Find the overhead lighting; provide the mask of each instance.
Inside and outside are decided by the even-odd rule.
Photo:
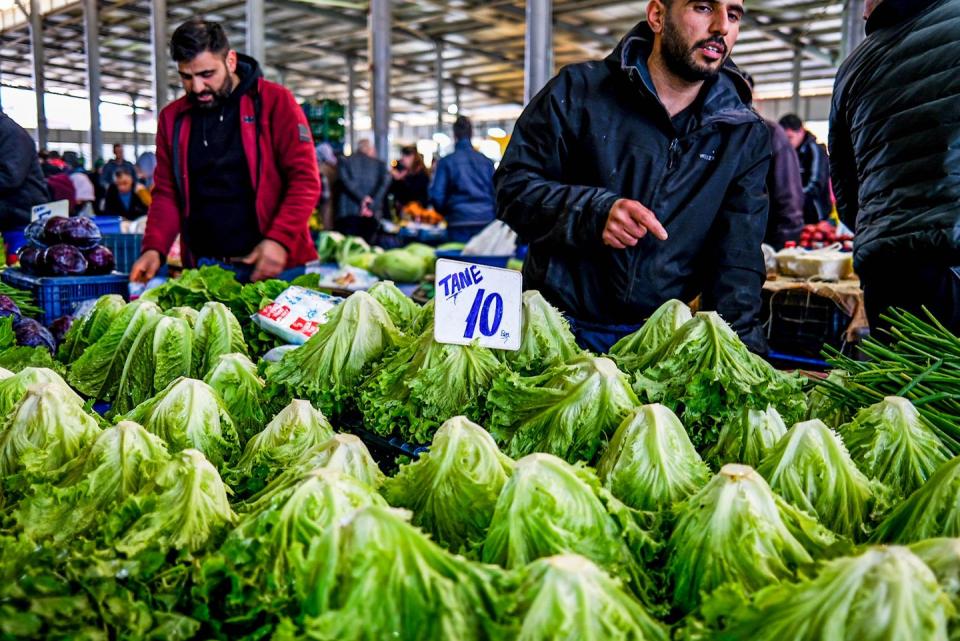
[[[487,135],[492,138],[504,138],[508,135],[505,130],[499,127],[488,128]]]
[[[447,110],[449,114],[454,115],[458,114],[459,110],[459,108],[457,104],[451,104],[448,108]]]

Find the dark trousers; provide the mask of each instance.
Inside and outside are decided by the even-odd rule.
[[[578,346],[582,349],[591,351],[598,354],[606,354],[613,345],[626,336],[638,330],[642,325],[607,325],[578,320],[568,315],[567,319]]]
[[[337,218],[334,223],[335,230],[345,235],[356,236],[363,238],[369,244],[373,244],[377,233],[379,229],[379,221],[376,217],[350,216]]]
[[[890,325],[880,317],[891,307],[903,309],[927,321],[923,307],[955,334],[960,333],[960,267],[949,267],[934,265],[909,265],[901,261],[892,260],[882,267],[870,267],[861,269],[860,275],[866,309],[872,336],[885,341]]]

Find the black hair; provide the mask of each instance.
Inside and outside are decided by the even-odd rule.
[[[458,141],[466,139],[467,140],[471,139],[473,135],[473,125],[469,118],[465,116],[459,116],[456,120],[453,126],[454,139]]]
[[[795,114],[787,114],[780,118],[779,122],[780,126],[786,129],[794,131],[800,131],[804,129],[803,122],[800,117]]]
[[[417,147],[411,145],[402,147],[401,151],[401,155],[417,155],[418,151]]]
[[[135,182],[135,177],[129,169],[125,167],[117,167],[114,172],[113,177],[113,181],[116,182],[116,180],[119,176],[124,175],[130,176]]]
[[[170,52],[172,58],[176,63],[190,61],[205,52],[210,52],[224,57],[231,48],[227,36],[220,23],[206,21],[200,18],[194,18],[182,24],[175,30],[170,42]]]

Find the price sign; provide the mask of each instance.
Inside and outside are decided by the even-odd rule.
[[[34,222],[40,220],[44,220],[49,217],[55,216],[62,217],[69,217],[69,200],[60,200],[39,205],[33,206],[31,210],[31,221]]]
[[[488,348],[515,351],[520,348],[521,334],[522,275],[516,271],[444,259],[439,259],[436,265],[436,281],[434,337],[437,342],[466,345],[474,342]]]

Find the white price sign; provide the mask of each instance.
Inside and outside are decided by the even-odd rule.
[[[47,218],[55,216],[60,217],[69,217],[69,200],[60,200],[34,206],[31,211],[31,221],[45,220]]]
[[[475,342],[482,346],[495,349],[515,351],[520,348],[521,336],[522,274],[516,271],[444,259],[439,259],[436,264],[436,281],[434,339],[441,343],[467,345]]]

